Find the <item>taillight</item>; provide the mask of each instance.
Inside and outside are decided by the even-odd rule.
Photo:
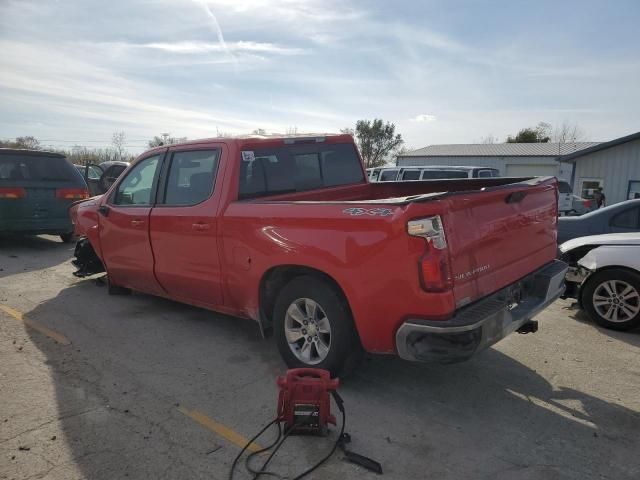
[[[56,189],[56,198],[62,199],[77,200],[89,198],[88,192],[86,188],[66,188],[62,189]]]
[[[26,197],[26,189],[19,187],[0,187],[0,199],[20,199]]]
[[[590,200],[584,200],[583,202],[583,206],[588,209],[590,209],[592,205],[592,201]]]
[[[426,291],[441,292],[451,289],[453,285],[450,267],[449,254],[447,247],[447,242],[445,233],[440,216],[436,216],[408,222],[407,229],[409,235],[425,238],[427,251],[422,257],[419,262],[419,270],[422,287]]]

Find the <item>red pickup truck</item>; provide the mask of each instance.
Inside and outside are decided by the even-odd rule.
[[[110,293],[125,293],[134,290],[253,320],[259,324],[264,335],[273,334],[282,357],[290,367],[315,366],[337,373],[354,353],[361,351],[395,354],[409,360],[452,362],[466,359],[514,331],[532,331],[530,319],[563,293],[566,265],[556,259],[557,191],[555,178],[492,178],[402,182],[368,183],[356,148],[350,135],[327,135],[314,137],[255,137],[202,140],[156,148],[141,155],[105,194],[76,204],[70,211],[77,234],[82,237],[76,249],[77,276],[107,271]]]

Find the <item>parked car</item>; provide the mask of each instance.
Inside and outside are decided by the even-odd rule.
[[[601,326],[617,330],[627,330],[640,326],[640,233],[618,233],[583,237],[570,240],[560,246],[561,257],[569,266],[566,277],[567,287],[565,296],[577,299],[581,307],[585,309],[591,318]]]
[[[572,197],[572,209],[567,213],[570,215],[583,215],[593,210],[594,200],[582,198],[574,194]]]
[[[558,210],[561,215],[565,215],[569,214],[573,209],[573,192],[572,188],[569,183],[565,181],[559,180],[558,183]]]
[[[597,235],[611,233],[640,232],[640,199],[635,199],[622,202],[595,210],[578,217],[561,217],[558,221],[558,243],[562,243],[574,238],[591,235]]]
[[[427,166],[429,167],[418,166],[410,167],[385,167],[371,168],[367,169],[368,177],[370,182],[403,181],[411,181],[458,178],[483,178],[500,177],[499,170],[494,168],[462,166]]]
[[[459,179],[430,182],[368,183],[351,135],[310,137],[211,139],[155,148],[141,155],[105,195],[80,202],[70,210],[78,234],[83,236],[75,251],[78,277],[107,270],[109,293],[125,293],[133,289],[257,321],[265,335],[273,332],[281,355],[290,367],[316,366],[338,373],[351,356],[363,348],[370,352],[396,354],[408,360],[451,362],[465,360],[516,330],[526,333],[536,330],[532,318],[563,293],[566,265],[556,259],[556,179],[514,179],[497,178]]]
[[[58,235],[66,242],[73,241],[73,227],[68,214],[68,208],[74,202],[88,197],[86,185],[71,163],[61,154],[44,151],[0,148],[0,232],[6,232],[30,234],[49,234]]]
[[[109,161],[98,164],[75,165],[76,169],[81,173],[86,182],[91,196],[101,195],[106,192],[124,170],[129,166],[129,162],[115,161]]]

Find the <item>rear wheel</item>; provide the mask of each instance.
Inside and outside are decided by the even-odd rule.
[[[281,355],[290,368],[319,368],[329,370],[334,377],[342,371],[353,356],[358,354],[361,349],[349,310],[341,296],[331,284],[310,276],[301,276],[295,278],[283,288],[278,296],[274,310],[274,327],[277,345]]]
[[[640,326],[640,275],[621,269],[612,269],[596,273],[588,280],[583,290],[582,299],[583,305],[593,320],[603,327],[618,330],[628,330]]]

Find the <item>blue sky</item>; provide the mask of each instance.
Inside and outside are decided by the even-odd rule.
[[[47,144],[107,146],[114,131],[125,131],[130,151],[142,152],[145,139],[162,132],[193,138],[213,136],[217,131],[235,134],[263,128],[270,132],[283,132],[294,126],[301,132],[337,131],[361,118],[379,117],[394,122],[410,148],[431,144],[476,142],[490,134],[501,140],[518,129],[544,121],[555,124],[566,121],[580,125],[590,140],[605,140],[640,130],[640,1],[598,1],[374,1],[154,0],[142,1],[66,0],[56,1],[0,0],[0,139],[32,134]]]

